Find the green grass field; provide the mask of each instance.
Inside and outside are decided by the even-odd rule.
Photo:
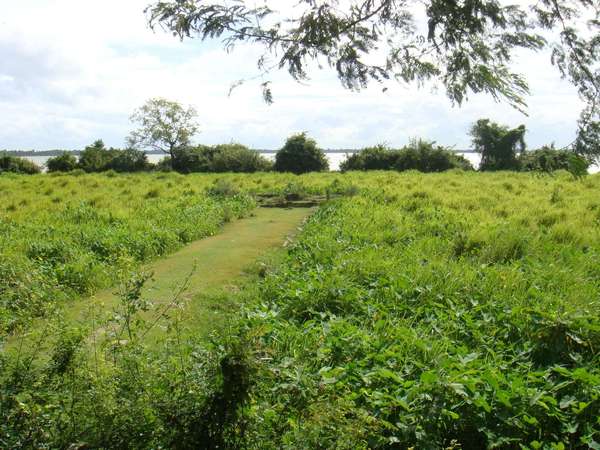
[[[250,213],[255,204],[252,195],[320,194],[335,197],[314,211],[293,244],[272,254],[242,279],[235,263],[207,291],[197,292],[171,316],[158,343],[145,338],[149,319],[133,283],[117,303],[112,327],[128,330],[128,338],[90,344],[87,333],[65,324],[56,341],[36,363],[37,352],[5,353],[1,357],[0,447],[68,447],[74,444],[97,448],[363,448],[476,449],[483,448],[552,449],[600,448],[600,176],[576,180],[564,172],[549,177],[529,174],[452,172],[441,174],[374,172],[290,177],[278,174],[181,176],[173,174],[0,177],[0,190],[7,201],[0,217],[3,271],[0,287],[6,324],[12,324],[14,312],[30,309],[23,285],[5,276],[22,277],[44,272],[50,254],[30,251],[61,239],[76,251],[70,260],[52,263],[52,277],[36,280],[42,290],[62,265],[99,257],[83,237],[95,232],[112,242],[131,260],[127,236],[144,226],[138,240],[154,242],[164,228],[175,237],[182,230],[204,230],[124,265],[115,257],[96,263],[107,274],[121,273],[93,284],[94,290],[118,282],[149,261],[156,267],[167,299],[169,269],[179,276],[186,271],[175,268],[179,248],[196,239],[219,231],[222,223]],[[238,247],[221,248],[206,239],[182,250],[208,245],[206,265],[229,266],[218,259]],[[54,282],[53,291],[85,308],[84,293]],[[267,225],[249,227],[243,241],[260,247]],[[236,196],[215,196],[215,186],[239,191]],[[197,318],[196,331],[187,333],[185,322]],[[244,262],[259,259],[259,252],[251,252]],[[203,214],[192,214],[196,205],[202,205]],[[34,298],[40,305],[50,300],[39,296]],[[14,309],[14,298],[25,303]]]

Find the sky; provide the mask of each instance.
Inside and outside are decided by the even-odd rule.
[[[324,148],[359,148],[380,143],[400,147],[414,137],[426,138],[459,149],[470,148],[469,126],[479,118],[487,118],[511,126],[525,124],[528,130],[526,138],[530,149],[554,142],[560,147],[567,145],[574,139],[577,119],[582,106],[573,87],[561,79],[546,54],[528,54],[517,61],[517,69],[526,76],[531,86],[527,116],[484,95],[473,96],[461,107],[453,107],[443,91],[393,83],[385,93],[377,85],[357,93],[343,89],[332,70],[311,72],[311,80],[303,84],[293,81],[286,72],[271,75],[275,104],[264,104],[259,79],[248,81],[228,95],[231,85],[238,80],[255,77],[259,49],[243,45],[227,55],[218,42],[181,41],[166,32],[149,30],[143,10],[151,0],[113,0],[93,1],[71,0],[0,0],[2,14],[0,18],[0,149],[22,150],[79,149],[101,138],[109,146],[123,147],[126,137],[135,127],[129,120],[132,112],[149,98],[162,97],[196,107],[201,132],[194,140],[199,143],[212,144],[236,141],[257,149],[279,149],[289,134],[306,131]]]

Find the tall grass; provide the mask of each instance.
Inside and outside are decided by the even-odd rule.
[[[600,440],[600,290],[599,279],[600,218],[595,194],[600,187],[598,176],[579,183],[565,174],[553,178],[506,174],[493,175],[458,173],[439,175],[379,175],[365,179],[360,196],[333,202],[314,215],[278,272],[263,281],[258,308],[250,310],[242,325],[253,344],[257,373],[246,419],[249,423],[248,440],[258,448],[300,448],[595,448]]]
[[[223,335],[215,335],[209,342],[181,341],[176,324],[162,351],[150,351],[132,330],[130,340],[109,340],[96,356],[75,332],[66,330],[49,363],[31,364],[27,358],[0,357],[0,442],[9,446],[56,447],[82,446],[112,448],[339,448],[424,448],[506,448],[539,449],[597,448],[600,441],[600,264],[600,225],[599,176],[578,180],[563,172],[551,177],[526,174],[453,172],[441,174],[377,172],[311,175],[291,178],[274,175],[233,176],[187,178],[127,178],[127,187],[143,198],[151,187],[160,195],[139,202],[138,207],[169,195],[168,182],[179,192],[208,187],[221,194],[224,183],[235,183],[242,191],[285,192],[291,182],[309,192],[352,189],[354,196],[334,199],[318,209],[276,267],[269,267],[236,295],[245,308]],[[65,254],[37,246],[29,251],[61,264]],[[124,297],[124,304],[136,303],[135,289]],[[154,182],[136,188],[134,179]],[[78,217],[89,215],[89,206]]]
[[[255,205],[254,200],[244,194],[216,197],[205,192],[211,180],[188,180],[175,174],[163,175],[117,175],[109,172],[103,175],[67,176],[1,176],[0,181],[0,192],[4,201],[0,208],[0,333],[7,333],[33,316],[44,314],[54,305],[68,299],[86,295],[119,282],[123,274],[143,263],[166,254],[193,240],[217,233],[222,223],[248,213]]]

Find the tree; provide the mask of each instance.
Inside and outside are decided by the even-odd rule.
[[[488,119],[479,119],[472,127],[469,134],[472,136],[472,141],[476,152],[481,153],[481,159],[480,170],[484,171],[493,170],[514,170],[518,168],[517,152],[521,153],[525,151],[526,145],[524,139],[526,129],[524,125],[511,129],[505,126],[492,122]]]
[[[115,155],[115,149],[107,149],[103,141],[101,140],[96,140],[92,145],[88,146],[79,154],[78,166],[86,172],[99,172],[107,170],[109,164]]]
[[[547,49],[551,55],[551,60],[563,77],[574,83],[587,106],[580,118],[580,134],[590,130],[588,124],[600,122],[600,4],[595,0],[525,0],[518,2],[502,2],[498,0],[424,0],[417,2],[402,0],[354,0],[346,3],[335,0],[298,0],[295,6],[282,13],[275,8],[288,6],[286,2],[265,1],[256,6],[254,2],[232,1],[169,0],[156,2],[146,9],[151,27],[160,26],[183,39],[197,36],[202,39],[221,38],[228,52],[238,43],[253,43],[265,49],[257,64],[263,75],[277,69],[285,69],[298,81],[308,79],[310,71],[324,62],[336,71],[341,82],[346,88],[359,90],[372,81],[381,82],[392,79],[420,85],[429,80],[442,84],[452,102],[460,105],[472,93],[486,92],[498,100],[503,99],[522,111],[526,106],[524,98],[528,91],[527,80],[510,68],[515,52],[523,49],[533,51]],[[581,151],[600,151],[597,145],[590,147],[590,138],[578,140]],[[262,82],[264,97],[269,102],[273,100],[269,80]]]
[[[46,166],[49,172],[69,172],[75,170],[77,167],[77,158],[72,154],[68,152],[63,152],[56,156],[49,158],[46,163]]]
[[[147,147],[169,154],[174,163],[177,158],[177,151],[190,145],[191,139],[198,131],[198,126],[196,122],[197,112],[193,107],[184,107],[179,103],[161,98],[154,98],[149,100],[140,108],[135,111],[131,117],[132,122],[139,124],[139,128],[132,132],[128,140],[129,145],[133,148],[140,146]]]
[[[296,174],[300,174],[315,171],[319,172],[328,170],[329,167],[328,162],[322,150],[318,148],[314,140],[307,137],[306,133],[299,133],[288,138],[283,148],[277,152],[275,159],[274,169],[279,172],[291,172]]]

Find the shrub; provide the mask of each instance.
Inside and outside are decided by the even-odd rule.
[[[194,147],[186,147],[178,149],[174,152],[175,157],[171,163],[172,169],[182,173],[205,172],[210,172],[211,161],[215,151],[213,147],[202,145]]]
[[[225,172],[252,173],[262,171],[269,171],[272,167],[272,163],[256,151],[252,150],[245,146],[236,143],[230,144],[223,144],[215,146],[209,166],[211,172]]]
[[[145,152],[133,149],[126,149],[124,150],[114,150],[112,159],[108,163],[106,166],[107,169],[116,171],[117,172],[136,172],[148,170],[150,166]]]
[[[116,155],[115,154],[116,150],[106,148],[102,140],[96,140],[91,146],[87,146],[81,153],[79,157],[78,166],[86,172],[100,172],[108,169],[111,161]]]
[[[341,163],[340,168],[343,171],[358,170],[390,170],[395,167],[398,152],[383,145],[376,145],[378,146],[364,148],[358,152],[348,156],[346,160]]]
[[[10,172],[24,174],[36,174],[41,172],[41,168],[33,162],[23,158],[0,154],[0,173],[6,172]]]
[[[68,152],[63,152],[56,156],[49,158],[46,163],[46,166],[49,172],[71,172],[77,168],[77,158],[72,154]]]
[[[589,162],[572,152],[567,150],[556,150],[552,144],[551,146],[546,146],[534,151],[522,153],[519,157],[519,164],[522,171],[527,171],[544,172],[549,173],[558,170],[566,170],[572,173],[576,176],[580,176],[586,173],[589,166]]]
[[[154,169],[163,172],[169,172],[173,170],[172,162],[171,158],[167,156],[159,161],[155,166]]]
[[[355,170],[396,170],[400,171],[413,170],[418,170],[422,172],[440,172],[452,169],[474,170],[471,164],[466,158],[443,147],[437,146],[432,142],[418,139],[412,141],[402,149],[390,149],[381,145],[364,149],[350,157],[340,165],[342,171]]]
[[[395,163],[395,169],[400,171],[411,170],[418,170],[425,173],[432,172],[441,172],[452,169],[474,170],[471,163],[465,158],[442,146],[436,146],[434,142],[418,139],[411,141],[409,144],[399,151],[398,157]]]
[[[288,138],[283,148],[277,152],[275,160],[274,169],[279,172],[291,172],[297,174],[312,172],[328,171],[329,167],[328,162],[322,150],[318,148],[314,140],[307,137],[306,133],[299,133]]]
[[[234,143],[230,144],[223,144],[212,146],[198,145],[200,146],[182,148],[175,153],[176,157],[172,168],[182,173],[205,172],[215,172],[219,173],[226,172],[249,173],[261,171],[267,171],[271,169],[272,163],[257,152],[241,144]]]

